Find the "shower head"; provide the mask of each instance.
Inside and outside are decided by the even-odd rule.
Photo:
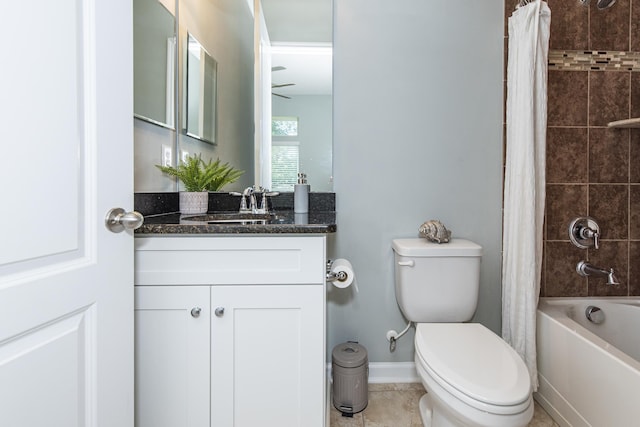
[[[608,8],[612,6],[616,3],[616,0],[598,0],[597,3],[597,7],[599,10],[603,10]],[[589,5],[591,0],[579,0],[580,4],[584,6],[588,6]]]

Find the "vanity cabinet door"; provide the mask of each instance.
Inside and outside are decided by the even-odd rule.
[[[311,285],[268,285],[214,286],[211,291],[212,305],[211,327],[212,339],[212,426],[254,427],[259,426],[300,427],[324,426],[324,397],[325,383],[324,350],[325,331],[324,324],[324,284]]]
[[[135,427],[209,427],[210,375],[210,288],[202,286],[135,286]]]

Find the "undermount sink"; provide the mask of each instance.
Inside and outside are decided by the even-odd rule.
[[[205,221],[209,224],[219,224],[240,225],[252,225],[256,224],[261,225],[267,224],[270,220],[262,219],[216,219],[212,220]]]
[[[182,217],[180,221],[183,224],[217,224],[240,225],[251,225],[255,224],[260,225],[268,224],[273,220],[277,218],[275,214],[263,213],[264,214],[252,213],[229,212],[231,213],[218,213],[188,216]]]

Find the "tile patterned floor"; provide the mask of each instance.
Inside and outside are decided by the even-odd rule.
[[[354,414],[353,418],[343,417],[332,405],[330,417],[330,427],[423,427],[417,406],[419,399],[425,392],[421,384],[416,383],[408,384],[369,384],[369,400],[367,408],[358,414]],[[536,403],[534,416],[528,427],[559,427],[548,414]]]

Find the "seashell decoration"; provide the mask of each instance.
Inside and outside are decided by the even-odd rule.
[[[419,233],[420,237],[423,237],[430,241],[438,243],[449,243],[451,236],[451,231],[446,228],[439,220],[429,220],[422,224],[419,229]]]

